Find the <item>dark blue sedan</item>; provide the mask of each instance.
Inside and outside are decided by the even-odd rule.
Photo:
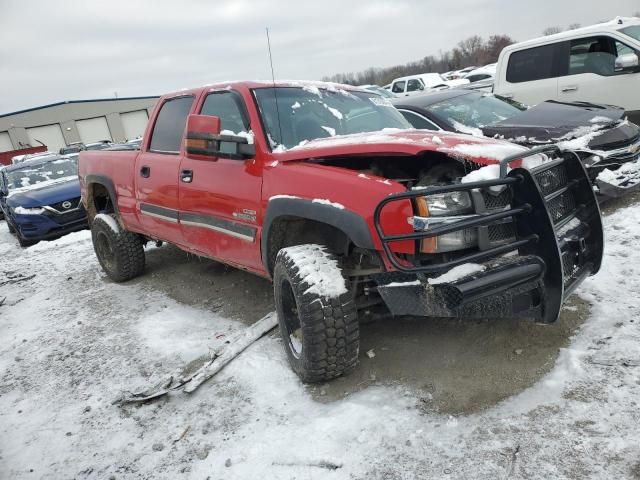
[[[0,173],[0,207],[4,214],[10,232],[16,234],[20,245],[24,247],[32,245],[41,240],[54,239],[71,232],[87,228],[86,213],[80,200],[80,189],[77,173],[77,154],[68,156],[59,156],[40,161],[36,159],[4,168]]]

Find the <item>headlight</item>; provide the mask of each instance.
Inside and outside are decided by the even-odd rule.
[[[13,210],[15,214],[26,215],[40,215],[44,213],[46,209],[42,208],[25,208],[20,206],[16,206]]]
[[[470,195],[467,191],[455,191],[453,192],[440,194],[430,195],[424,197],[426,201],[428,210],[428,215],[433,217],[440,216],[446,216],[466,214],[473,212],[473,207]]]
[[[414,217],[411,222],[416,230],[426,230],[461,220],[474,212],[473,204],[468,191],[456,191],[442,194],[430,195],[419,198],[417,202],[419,217]],[[478,246],[478,228],[470,228],[449,233],[435,237],[423,239],[421,243],[421,252],[426,253],[440,253],[461,250]]]

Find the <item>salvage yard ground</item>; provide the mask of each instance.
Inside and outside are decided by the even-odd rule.
[[[22,250],[0,221],[0,478],[93,479],[125,478],[272,479],[573,478],[640,478],[640,224],[640,198],[633,197],[606,207],[607,247],[602,271],[582,285],[554,327],[499,320],[464,322],[447,320],[385,319],[363,324],[360,364],[352,375],[318,387],[303,386],[289,368],[278,336],[270,335],[258,342],[192,395],[178,394],[145,405],[113,406],[122,391],[147,386],[225,341],[226,337],[274,310],[270,282],[169,247],[147,249],[147,273],[134,281],[120,285],[110,282],[98,266],[87,230]]]

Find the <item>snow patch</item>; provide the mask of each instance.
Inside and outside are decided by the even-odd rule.
[[[270,201],[276,199],[299,199],[301,198],[297,196],[287,195],[274,195],[276,196],[271,196],[269,199]]]
[[[333,202],[327,199],[315,199],[311,202],[314,203],[322,204],[326,205],[331,206],[338,209],[342,209],[346,208],[342,204]]]
[[[222,135],[226,135],[242,137],[246,139],[247,139],[248,144],[253,144],[255,139],[254,134],[251,130],[247,132],[248,131],[233,132],[235,131],[227,130],[221,130],[220,134]]]
[[[321,126],[321,128],[327,132],[332,137],[334,137],[336,134],[336,130],[333,128],[326,126]]]
[[[116,221],[112,216],[105,214],[100,213],[95,216],[94,221],[99,219],[106,223],[111,229],[114,233],[119,234],[120,230],[120,228],[117,221]]]
[[[467,126],[460,123],[452,119],[452,125],[457,131],[462,133],[469,134],[476,137],[485,137],[481,129]]]
[[[327,298],[335,298],[347,293],[346,283],[342,275],[337,261],[331,257],[323,246],[310,244],[291,247],[283,249],[287,256],[295,262],[300,276],[309,287],[305,292],[318,295]]]
[[[437,277],[428,279],[428,283],[431,285],[436,285],[446,283],[451,283],[473,274],[483,272],[486,268],[486,266],[477,264],[468,263],[453,268],[444,274]]]
[[[458,144],[453,147],[453,151],[461,154],[467,157],[478,157],[500,161],[507,157],[521,153],[527,152],[526,148],[518,145],[503,143],[479,143],[475,144]]]

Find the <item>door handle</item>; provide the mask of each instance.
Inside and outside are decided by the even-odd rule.
[[[140,175],[144,178],[149,178],[150,176],[150,167],[148,166],[142,166],[140,170]]]
[[[193,179],[193,171],[191,170],[183,170],[181,171],[180,180],[184,183],[191,183]]]
[[[566,87],[561,89],[562,92],[569,92],[576,91],[578,90],[578,86],[569,86],[571,87]]]

